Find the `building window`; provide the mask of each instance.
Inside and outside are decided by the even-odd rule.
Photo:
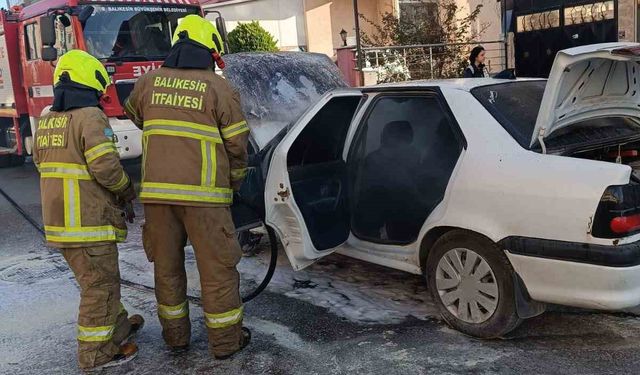
[[[568,7],[564,8],[564,25],[574,25],[592,22],[596,22],[606,20],[614,19],[614,1],[605,1],[603,2],[598,2],[590,4]]]
[[[517,19],[517,32],[524,32],[537,30],[541,30],[559,27],[560,25],[560,13],[559,9],[554,10],[526,15],[518,16]]]
[[[400,19],[409,23],[414,23],[432,22],[437,19],[438,4],[434,2],[426,0],[399,0]]]

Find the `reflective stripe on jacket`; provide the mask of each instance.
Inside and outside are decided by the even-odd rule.
[[[81,247],[124,241],[127,234],[125,222],[121,212],[117,206],[117,195],[131,188],[130,180],[120,163],[119,155],[113,140],[113,132],[104,113],[99,108],[88,107],[62,112],[50,112],[40,117],[34,138],[34,161],[40,173],[40,177],[43,217],[46,238],[49,246],[62,248]]]
[[[125,104],[125,112],[143,131],[143,178],[140,197],[144,203],[158,203],[194,206],[228,206],[232,204],[234,190],[238,190],[246,174],[247,156],[246,148],[249,132],[249,128],[242,114],[239,97],[226,81],[211,70],[199,69],[176,69],[164,67],[146,74],[139,79]]]

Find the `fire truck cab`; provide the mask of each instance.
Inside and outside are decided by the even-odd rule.
[[[53,72],[57,58],[72,48],[85,50],[103,62],[113,81],[102,101],[102,105],[116,136],[116,143],[122,159],[136,158],[141,155],[141,132],[124,115],[122,106],[138,77],[147,72],[160,66],[170,50],[173,31],[181,18],[189,14],[203,14],[196,0],[114,0],[108,1],[43,0],[24,7],[14,7],[10,10],[0,10],[0,166],[22,164],[25,156],[31,152],[32,138],[38,117],[53,102]]]

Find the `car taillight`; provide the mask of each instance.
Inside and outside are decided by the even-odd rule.
[[[611,186],[607,188],[602,196],[594,218],[592,230],[592,235],[601,238],[617,238],[629,236],[640,232],[640,185],[636,184],[629,184],[627,185]]]
[[[638,231],[640,228],[640,214],[636,215],[616,217],[611,220],[610,227],[613,232],[619,234],[626,234],[632,232]]]

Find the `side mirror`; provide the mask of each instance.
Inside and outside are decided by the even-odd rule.
[[[43,46],[41,52],[42,60],[45,61],[54,61],[57,59],[58,55],[57,49],[51,46]]]
[[[71,26],[71,21],[67,15],[65,14],[61,14],[58,19],[64,27],[65,28]]]
[[[226,27],[226,23],[225,19],[221,16],[220,16],[215,19],[216,27],[222,38],[224,46],[224,51],[227,55],[230,51],[229,50],[228,35]]]
[[[87,20],[91,17],[95,10],[94,6],[89,5],[84,7],[83,7],[81,11],[79,12],[78,17],[79,22],[84,26]]]
[[[40,25],[40,31],[42,44],[45,46],[51,46],[55,45],[56,41],[55,22],[55,15],[50,15],[46,16],[42,16],[39,21]]]

